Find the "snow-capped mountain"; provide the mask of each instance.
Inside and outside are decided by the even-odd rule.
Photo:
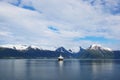
[[[86,49],[81,48],[83,47],[79,47],[79,48],[75,50],[76,49],[65,49],[64,47],[60,47],[55,50],[56,52],[65,53],[71,55],[76,54],[74,55],[78,54],[78,55],[86,50]]]
[[[81,47],[73,47],[75,48],[66,49],[70,52],[73,53],[77,53],[81,51]]]
[[[16,49],[16,50],[26,50],[29,47],[33,48],[33,49],[42,49],[39,46],[35,46],[35,45],[23,45],[23,44],[5,44],[5,45],[0,45],[0,47],[3,47],[3,48],[11,48],[11,49]],[[87,50],[82,48],[82,47],[79,47],[79,50],[77,49],[76,50],[73,49],[69,49],[68,50],[63,47],[60,47],[56,49],[55,51],[57,51],[57,52],[65,52],[65,53],[78,53],[78,52],[81,52],[85,50]],[[112,51],[112,49],[106,47],[104,47],[99,44],[93,44],[93,45],[91,45],[88,49],[90,50],[107,50],[107,51]],[[77,50],[77,51],[76,50]]]
[[[103,50],[112,51],[112,49],[104,47],[99,44],[94,44],[92,45],[87,49],[92,50]]]
[[[69,51],[67,51],[64,47],[60,47],[55,50],[58,52],[64,52],[62,53],[66,52],[64,53],[69,53]]]
[[[41,49],[37,46],[31,45],[30,46],[28,45],[16,44],[18,45],[11,44],[7,44],[5,45],[0,45],[0,47],[7,48],[9,48],[19,50],[25,50],[30,47],[34,49],[38,49],[36,48]]]
[[[85,49],[81,48],[80,46],[79,51],[80,52],[74,52],[70,49],[68,50],[63,47],[60,47],[58,48],[54,51],[50,50],[40,49],[39,47],[35,46],[22,45],[20,44],[16,45],[12,45],[8,44],[10,45],[6,44],[8,45],[1,45],[0,48],[0,58],[10,57],[19,58],[38,58],[38,57],[42,58],[46,57],[44,58],[56,58],[61,54],[63,57],[68,58],[78,58],[87,59],[85,58],[89,59],[87,58],[92,59],[112,59],[116,58],[119,59],[120,57],[120,51],[112,51],[111,49],[102,47],[101,45],[95,44],[91,45],[89,48]]]

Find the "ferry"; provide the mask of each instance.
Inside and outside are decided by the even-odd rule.
[[[63,61],[64,58],[63,58],[61,54],[58,58],[58,61]]]

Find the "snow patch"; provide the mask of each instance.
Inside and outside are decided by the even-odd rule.
[[[15,45],[9,44],[5,44],[7,45],[0,45],[1,47],[14,49],[19,50],[25,50],[29,47],[33,48],[34,49],[40,48],[38,46],[30,45],[31,46],[19,44]]]
[[[72,53],[76,53],[80,51],[80,48],[78,47],[74,47],[70,49],[67,49],[68,51]]]
[[[89,49],[97,50],[102,49],[100,50],[105,50],[112,51],[112,49],[104,47],[99,44],[94,44],[90,46]]]

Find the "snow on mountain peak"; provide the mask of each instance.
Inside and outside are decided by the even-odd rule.
[[[99,44],[94,44],[90,46],[89,49],[96,50],[104,50],[113,51],[109,48],[104,47]]]
[[[101,47],[101,45],[99,44],[94,44],[89,47],[93,49],[96,48]]]
[[[26,50],[29,46],[27,45],[18,44],[16,45],[12,44],[14,45],[10,44],[5,44],[7,45],[1,45],[1,47],[14,49],[21,50]],[[39,48],[39,47],[32,45],[30,47],[34,49]]]
[[[104,50],[112,51],[112,49],[105,47],[104,46]]]
[[[69,52],[76,53],[80,51],[80,48],[78,47],[74,47],[70,49],[68,49]]]

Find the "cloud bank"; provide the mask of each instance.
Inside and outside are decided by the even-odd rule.
[[[40,46],[43,48],[52,49],[56,48],[54,47],[64,46],[67,48],[75,48],[79,46],[87,47],[91,44],[95,43],[101,44],[105,46],[107,46],[113,49],[119,49],[120,41],[120,34],[119,36],[120,30],[120,10],[119,6],[120,2],[119,0],[112,1],[114,0],[0,0],[0,44],[30,44]]]

